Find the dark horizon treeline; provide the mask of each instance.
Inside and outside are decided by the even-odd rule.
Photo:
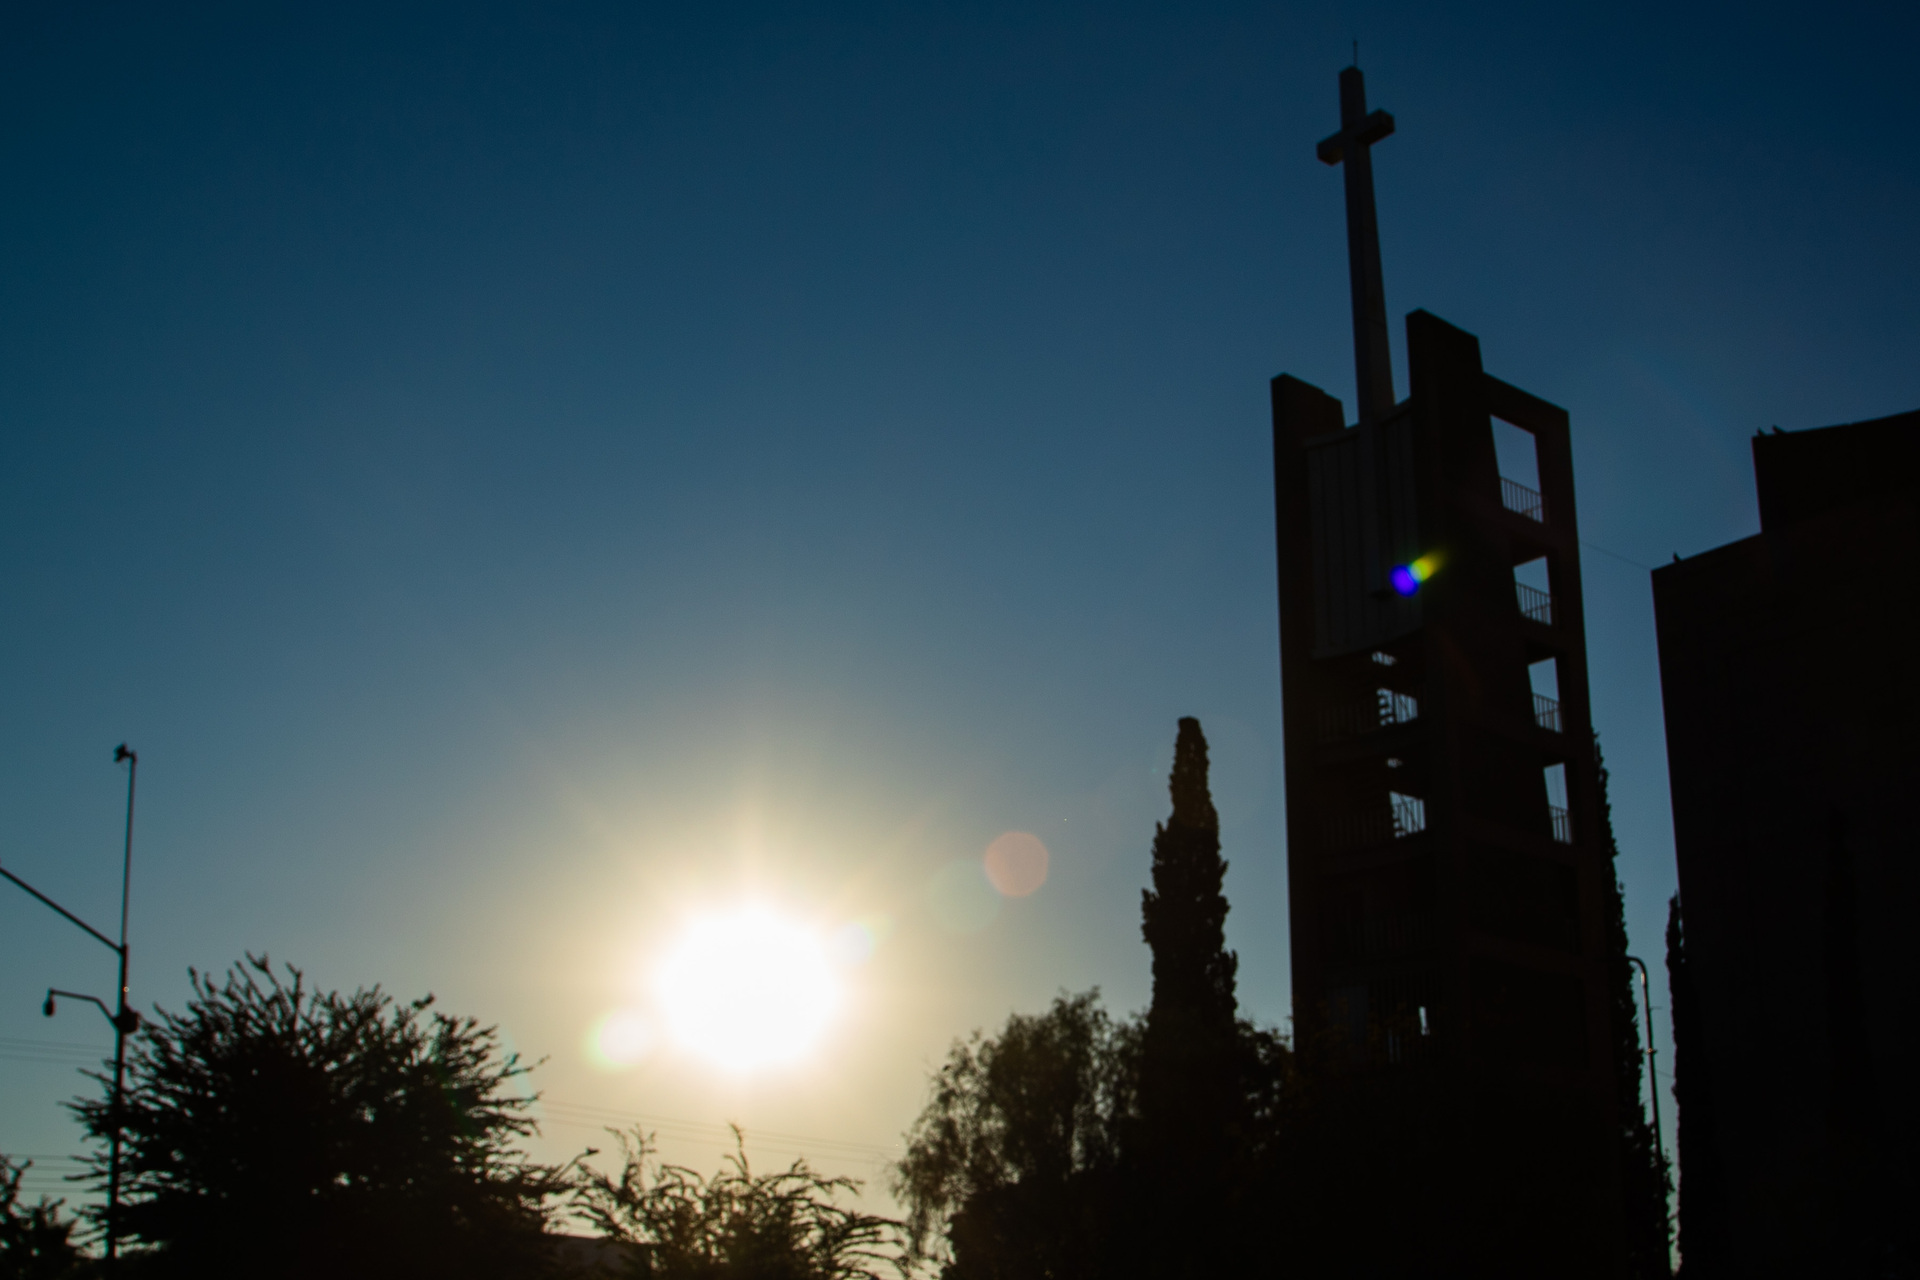
[[[535,1163],[518,1146],[533,1129],[520,1060],[499,1051],[495,1030],[378,991],[315,993],[253,956],[219,980],[198,974],[185,1012],[161,1014],[135,1037],[125,1112],[124,1273],[132,1280],[239,1277],[649,1277],[653,1280],[877,1280],[883,1271],[937,1271],[942,1280],[1185,1280],[1280,1272],[1310,1277],[1669,1277],[1668,1176],[1641,1103],[1644,1063],[1619,884],[1612,874],[1607,951],[1616,1107],[1604,1126],[1550,1090],[1475,1071],[1447,1071],[1409,1051],[1370,1071],[1350,1070],[1350,1045],[1294,1042],[1239,1015],[1236,955],[1226,947],[1225,871],[1202,726],[1189,717],[1178,723],[1167,820],[1156,827],[1140,929],[1152,956],[1152,999],[1142,1014],[1116,1020],[1090,991],[958,1043],[937,1071],[892,1182],[908,1216],[900,1223],[840,1204],[859,1184],[818,1174],[803,1161],[771,1174],[751,1170],[743,1148],[712,1178],[652,1161],[647,1134],[620,1134],[621,1171]],[[0,1280],[67,1280],[99,1272],[55,1206],[17,1204],[18,1176],[0,1166]],[[1677,903],[1668,938],[1675,1001],[1676,1085],[1689,1141],[1702,1119],[1689,1094],[1688,992]],[[103,1144],[116,1125],[103,1075],[101,1097],[71,1104],[93,1141]],[[585,1252],[559,1235],[570,1215],[601,1235]],[[1711,1258],[1710,1229],[1689,1220],[1681,1243]],[[1696,1204],[1713,1173],[1690,1164],[1686,1191]],[[105,1157],[93,1156],[93,1180],[104,1186]],[[1378,1036],[1425,1034],[1396,1024]]]
[[[1097,1277],[1195,1277],[1282,1270],[1309,1276],[1669,1276],[1668,1174],[1641,1103],[1644,1059],[1618,879],[1612,875],[1607,944],[1618,1127],[1607,1135],[1550,1091],[1425,1069],[1411,1059],[1386,1073],[1342,1071],[1340,1044],[1295,1044],[1238,1016],[1235,955],[1225,948],[1226,901],[1217,816],[1207,786],[1207,745],[1197,720],[1180,721],[1171,782],[1172,813],[1153,839],[1152,886],[1142,896],[1142,934],[1152,952],[1153,994],[1145,1015],[1117,1022],[1100,1007],[1097,991],[1059,997],[1045,1014],[1014,1016],[996,1038],[976,1034],[943,1065],[895,1179],[918,1256],[939,1263],[944,1280],[1093,1280]],[[1471,1222],[1447,1221],[1464,1197],[1428,1194],[1442,1180],[1470,1189]],[[1619,1239],[1591,1239],[1594,1218],[1616,1222]],[[1617,1206],[1617,1214],[1568,1212],[1568,1204]]]
[[[818,1172],[803,1158],[770,1172],[753,1169],[737,1129],[735,1150],[713,1176],[657,1161],[649,1133],[615,1131],[619,1164],[612,1173],[588,1164],[591,1148],[563,1166],[535,1162],[520,1146],[537,1129],[523,1080],[531,1068],[500,1048],[497,1029],[436,1010],[432,997],[399,1003],[376,987],[348,994],[310,990],[299,970],[252,955],[220,977],[192,972],[193,996],[182,1013],[162,1011],[134,1038],[127,1093],[116,1122],[108,1074],[89,1072],[103,1094],[68,1104],[97,1144],[119,1129],[123,1156],[117,1263],[82,1249],[77,1228],[87,1224],[99,1245],[110,1220],[104,1203],[66,1216],[59,1201],[18,1202],[23,1166],[0,1157],[0,1280],[620,1280],[884,1280],[902,1254],[900,1224],[841,1203],[860,1184]],[[84,1179],[103,1191],[109,1177],[107,1156],[95,1151]],[[592,1238],[565,1234],[582,1223],[595,1229]]]

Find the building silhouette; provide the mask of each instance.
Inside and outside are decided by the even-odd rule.
[[[1320,159],[1345,168],[1358,395],[1356,422],[1333,396],[1288,375],[1272,381],[1294,1009],[1298,1051],[1335,1119],[1321,1155],[1322,1208],[1350,1235],[1350,1275],[1617,1275],[1619,1271],[1618,1125],[1603,937],[1612,874],[1590,718],[1578,530],[1567,412],[1485,372],[1477,338],[1422,310],[1406,317],[1410,394],[1394,398],[1368,150],[1394,130],[1390,115],[1367,112],[1360,70],[1341,73],[1342,131],[1320,144]]]
[[[1875,421],[1753,438],[1761,533],[1656,570],[1653,578],[1689,991],[1674,994],[1693,1014],[1675,1026],[1683,1073],[1681,1234],[1689,1276],[1912,1275],[1901,1222],[1917,1191],[1911,1158],[1920,1103],[1910,1085],[1920,1038],[1920,951],[1910,919],[1920,895],[1920,844],[1913,813],[1920,791],[1920,689],[1905,665],[1920,619],[1908,580],[1920,556],[1920,410]]]

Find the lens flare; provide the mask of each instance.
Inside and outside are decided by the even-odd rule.
[[[847,923],[833,933],[830,943],[831,956],[842,965],[855,966],[865,964],[891,933],[893,928],[892,918],[883,912]]]
[[[619,1070],[635,1066],[652,1052],[657,1039],[652,1027],[638,1014],[628,1010],[615,1010],[605,1015],[593,1025],[586,1037],[586,1054],[590,1062],[604,1070]]]
[[[793,1062],[810,1052],[841,1006],[842,990],[822,939],[811,930],[764,907],[752,906],[694,921],[657,972],[657,990],[672,1036],[679,1045],[725,1070],[740,1073]]]
[[[1049,855],[1047,847],[1038,837],[1030,833],[1013,831],[999,836],[988,847],[984,859],[987,878],[995,890],[1005,897],[1022,897],[1032,894],[1044,884],[1048,875]]]
[[[1427,580],[1431,578],[1439,566],[1439,556],[1429,552],[1406,565],[1396,566],[1389,573],[1390,584],[1395,592],[1404,597],[1412,597]]]

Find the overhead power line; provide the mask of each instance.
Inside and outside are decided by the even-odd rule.
[[[539,1118],[546,1124],[597,1129],[640,1127],[682,1140],[716,1141],[729,1146],[733,1143],[732,1129],[726,1124],[543,1097],[538,1104]],[[741,1126],[749,1146],[787,1153],[832,1155],[890,1162],[901,1156],[901,1147]],[[80,1043],[16,1037],[0,1037],[0,1061],[79,1067],[99,1066],[108,1059],[105,1048]],[[35,1161],[55,1161],[73,1157],[34,1156]]]
[[[643,1126],[674,1137],[715,1140],[732,1145],[732,1129],[724,1123],[693,1120],[634,1111],[627,1111],[555,1099],[542,1099],[543,1119],[553,1123],[601,1128],[611,1124],[617,1127]],[[891,1161],[899,1157],[900,1148],[741,1126],[749,1145],[802,1154],[809,1152]]]
[[[96,1066],[110,1061],[110,1051],[100,1047],[74,1043],[14,1037],[0,1037],[0,1060],[51,1065]]]

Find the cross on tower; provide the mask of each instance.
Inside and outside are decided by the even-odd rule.
[[[1394,132],[1394,118],[1384,110],[1367,113],[1363,75],[1356,64],[1339,73],[1342,130],[1317,144],[1318,159],[1330,165],[1345,164],[1345,186],[1358,398],[1358,417],[1361,422],[1378,421],[1395,404],[1370,155],[1370,146]]]

